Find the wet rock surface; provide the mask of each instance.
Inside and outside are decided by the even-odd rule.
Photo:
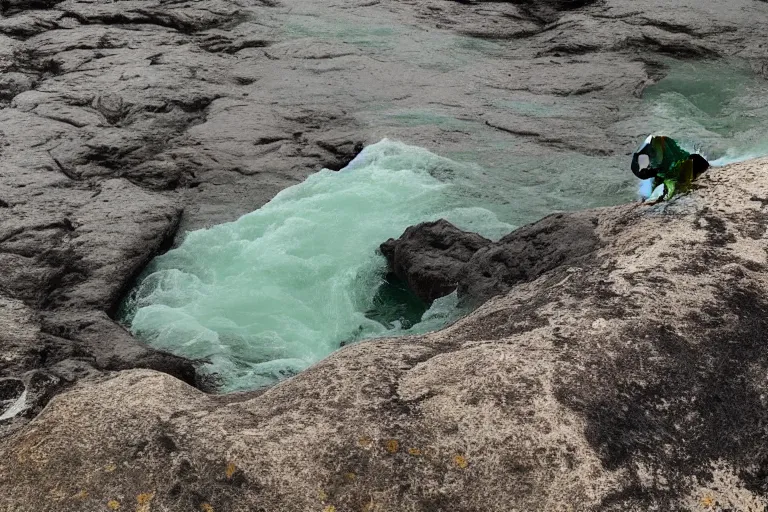
[[[391,272],[404,283],[422,300],[429,303],[454,291],[468,263],[479,250],[493,242],[477,234],[463,231],[442,218],[434,222],[424,223],[408,228],[398,240],[391,239],[381,245],[380,250],[387,259]]]
[[[15,462],[0,466],[0,507],[27,510],[96,510],[115,506],[153,510],[603,510],[763,510],[768,502],[764,448],[766,443],[768,350],[766,339],[768,160],[762,160],[709,170],[694,192],[657,205],[634,204],[583,212],[583,224],[599,242],[586,259],[571,258],[514,286],[447,329],[419,337],[372,341],[346,347],[310,369],[261,394],[207,395],[168,375],[148,370],[130,370],[97,384],[82,382],[54,399],[32,423],[0,441],[0,458]],[[521,230],[535,239],[548,233],[572,241],[571,233],[551,217]],[[2,387],[2,398],[16,396],[22,387],[13,383]]]

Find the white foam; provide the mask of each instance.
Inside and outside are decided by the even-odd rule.
[[[156,259],[136,291],[131,331],[156,347],[192,358],[210,358],[209,371],[224,375],[228,389],[252,388],[273,383],[278,378],[299,371],[337,349],[340,343],[395,333],[364,314],[371,308],[385,268],[384,258],[376,252],[379,244],[391,237],[398,237],[410,225],[442,217],[473,230],[498,233],[510,231],[513,227],[502,223],[488,209],[457,207],[451,185],[434,178],[430,172],[455,165],[423,149],[387,140],[368,147],[341,172],[323,170],[309,177],[305,182],[281,191],[270,203],[236,221],[189,233],[181,246]],[[415,329],[436,328],[435,316]]]

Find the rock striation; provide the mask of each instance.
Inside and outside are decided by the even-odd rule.
[[[768,333],[768,158],[710,170],[692,193],[658,205],[632,204],[552,217],[519,230],[532,243],[572,243],[573,232],[561,227],[570,217],[597,243],[537,270],[447,329],[419,337],[372,341],[346,347],[310,369],[264,393],[209,396],[162,372],[127,370],[98,384],[83,382],[55,398],[33,422],[0,442],[0,473],[0,507],[11,510],[98,510],[119,507],[147,510],[468,510],[506,511],[601,510],[764,510],[768,501],[766,478]]]

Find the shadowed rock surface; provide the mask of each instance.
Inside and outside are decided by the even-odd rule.
[[[588,261],[602,245],[597,232],[599,221],[598,216],[592,211],[551,215],[534,224],[521,228],[502,238],[496,243],[480,249],[470,260],[461,275],[458,288],[460,298],[469,304],[478,305],[495,295],[505,292],[517,283],[534,280],[542,274],[557,267],[566,265],[579,266]]]
[[[0,458],[14,463],[0,466],[0,508],[31,510],[101,510],[112,500],[129,509],[146,505],[146,510],[467,510],[504,511],[601,510],[763,510],[768,500],[766,446],[768,349],[768,259],[768,159],[711,170],[700,179],[698,191],[655,206],[634,204],[585,212],[582,217],[600,243],[587,258],[568,260],[492,299],[453,326],[426,336],[373,341],[346,347],[310,369],[264,393],[209,396],[165,374],[144,370],[127,371],[98,384],[84,383],[54,399],[35,421],[0,442]],[[537,227],[550,226],[552,241],[572,236],[551,217]],[[537,233],[536,223],[520,231]]]
[[[467,264],[477,251],[489,245],[491,241],[477,234],[463,231],[444,219],[433,222],[423,223],[416,226],[409,227],[399,239],[390,239],[380,246],[381,253],[387,258],[391,271],[402,281],[422,300],[429,303],[454,291]]]

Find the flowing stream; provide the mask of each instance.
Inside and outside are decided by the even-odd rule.
[[[438,156],[421,148],[386,139],[368,147],[342,171],[323,170],[277,195],[270,203],[236,221],[188,233],[182,245],[153,260],[123,304],[120,316],[134,334],[154,347],[192,358],[209,360],[202,370],[219,376],[224,391],[264,387],[300,371],[346,344],[376,337],[418,333],[437,329],[461,315],[453,295],[427,306],[413,297],[400,283],[385,281],[385,259],[376,251],[379,244],[413,224],[443,217],[463,228],[494,238],[554,211],[622,203],[637,199],[637,183],[628,168],[629,159],[626,155],[587,156],[574,151],[554,149],[542,155],[518,151],[500,138],[476,144],[485,126],[448,116],[436,109],[395,109],[383,103],[368,105],[368,121],[406,135],[421,126],[437,125],[465,132],[470,144]],[[704,154],[718,165],[768,153],[768,85],[737,63],[671,63],[667,77],[645,92],[642,108],[615,128],[630,133],[666,133]],[[407,40],[397,30],[382,27],[357,34],[359,46],[391,49]],[[505,107],[529,117],[559,116],[567,106],[531,102],[510,101]],[[287,26],[299,35],[328,28],[307,20]],[[470,60],[472,52],[494,51],[469,45],[459,57]],[[462,46],[469,38],[460,38],[443,43]],[[449,66],[451,62],[433,61],[434,66]]]

